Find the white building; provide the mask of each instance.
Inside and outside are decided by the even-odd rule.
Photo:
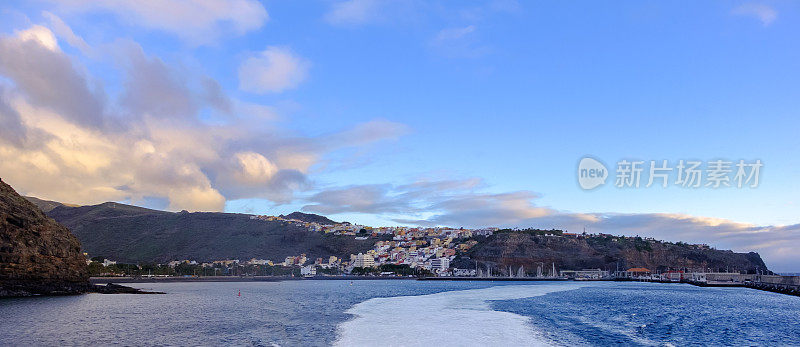
[[[312,265],[308,265],[301,268],[301,275],[304,277],[312,277],[316,276],[316,266]]]
[[[369,255],[370,254],[364,255],[366,254],[358,253],[360,254],[356,255],[352,265],[355,267],[372,267],[376,264],[375,263],[373,256]]]
[[[247,262],[251,265],[266,265],[268,261],[269,260],[261,259],[256,259],[254,258]]]
[[[486,228],[474,230],[473,233],[474,235],[485,236],[491,236],[494,232],[498,230],[498,228],[494,227],[490,228]]]
[[[289,267],[294,265],[294,257],[290,256],[285,258],[283,265]]]
[[[449,268],[450,262],[449,258],[436,258],[431,260],[431,271],[435,272],[436,273],[446,272]]]

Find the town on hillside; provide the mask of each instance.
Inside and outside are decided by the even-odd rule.
[[[477,229],[438,227],[372,227],[345,222],[341,223],[323,224],[280,216],[254,215],[249,219],[267,221],[281,221],[305,228],[310,232],[349,236],[359,240],[375,239],[374,247],[364,253],[352,254],[344,258],[334,256],[311,259],[305,254],[289,255],[282,259],[221,259],[201,262],[193,259],[174,260],[164,264],[119,264],[112,260],[97,257],[86,260],[93,276],[135,276],[139,277],[196,276],[272,276],[315,277],[348,275],[394,277],[456,277],[487,278],[500,277],[519,278],[532,277],[557,279],[606,279],[613,278],[678,280],[693,274],[712,273],[711,269],[677,269],[661,273],[644,268],[619,269],[615,271],[599,269],[558,269],[556,264],[540,264],[536,269],[510,268],[505,271],[492,273],[492,268],[479,266],[475,261],[474,266],[458,268],[450,265],[457,257],[464,255],[481,240],[494,234],[507,232],[532,233],[545,237],[576,238],[605,237],[616,241],[627,238],[642,239],[637,237],[616,236],[604,234],[569,233],[561,230],[481,228]],[[711,249],[707,244],[685,245],[697,249]],[[646,237],[644,241],[657,241]],[[691,275],[697,278],[701,275]]]

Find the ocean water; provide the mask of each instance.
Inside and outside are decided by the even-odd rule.
[[[0,346],[107,345],[163,346],[172,345],[311,346],[425,346],[654,345],[800,345],[800,298],[742,288],[702,288],[679,284],[591,282],[428,282],[409,280],[357,281],[304,280],[279,282],[132,284],[138,288],[163,291],[168,295],[111,295],[91,294],[79,296],[8,299],[0,300]]]

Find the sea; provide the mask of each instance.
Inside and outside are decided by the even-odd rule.
[[[800,346],[800,297],[742,288],[704,288],[683,284],[626,282],[521,282],[376,280],[293,280],[278,282],[217,282],[139,283],[130,285],[141,289],[166,292],[166,295],[96,294],[72,296],[0,299],[0,346],[83,346],[90,345],[151,346],[449,346],[588,346],[621,345],[664,346],[704,345],[723,346]]]

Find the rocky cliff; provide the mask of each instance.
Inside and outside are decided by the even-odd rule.
[[[33,204],[15,192],[13,188],[0,180],[0,296],[24,296],[40,294],[50,295],[61,294],[75,294],[85,292],[89,287],[86,263],[81,251],[81,246],[77,238],[66,228],[47,216]]]
[[[588,268],[597,268],[613,271],[617,269],[623,270],[635,267],[644,267],[654,271],[689,269],[719,271],[742,271],[752,273],[758,270],[767,270],[766,265],[757,253],[738,253],[682,243],[675,243],[647,240],[636,237],[623,237],[608,235],[566,236],[548,236],[517,232],[497,233],[475,246],[469,255],[470,261],[461,260],[463,266],[475,267],[475,260],[486,265],[493,266],[502,271],[511,266],[514,272],[522,265],[528,272],[534,272],[540,263],[544,263],[544,269],[549,271],[553,262],[558,270],[578,270]]]

